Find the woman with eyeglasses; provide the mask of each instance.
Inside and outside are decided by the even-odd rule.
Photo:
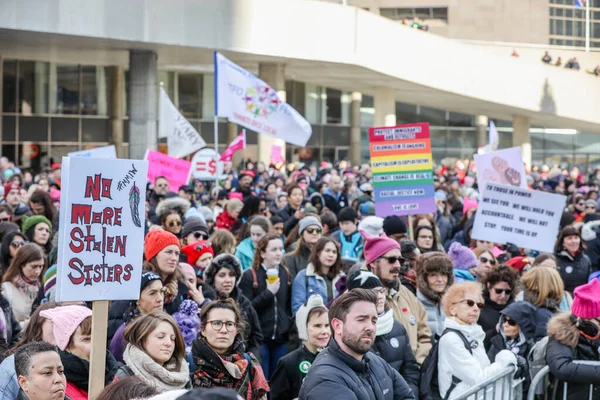
[[[298,234],[301,238],[297,241],[296,248],[291,252],[286,254],[281,263],[286,266],[290,271],[293,278],[298,274],[298,272],[306,268],[309,262],[312,250],[318,241],[322,237],[323,229],[320,219],[317,216],[309,215],[302,218],[298,225]],[[287,239],[285,244],[287,244]]]
[[[271,223],[265,216],[255,215],[249,219],[247,225],[249,236],[242,240],[236,248],[235,255],[240,261],[243,271],[246,271],[251,268],[255,257],[255,253],[258,242],[271,230]]]
[[[600,341],[600,283],[596,278],[591,281],[575,289],[573,306],[571,311],[562,313],[552,318],[548,325],[548,332],[549,340],[546,350],[546,358],[551,374],[555,379],[552,399],[562,399],[564,382],[568,383],[567,400],[575,400],[591,398],[595,400],[600,399],[600,366],[598,366]],[[593,365],[577,364],[573,361],[593,361]],[[590,385],[594,385],[592,394],[590,398]]]
[[[29,243],[24,246],[18,251],[9,268],[3,276],[2,282],[2,294],[10,304],[15,317],[23,329],[29,322],[32,306],[38,295],[42,283],[43,273],[46,268],[46,261],[44,253],[41,247],[33,243]]]
[[[133,376],[139,377],[149,384],[153,385],[160,393],[187,388],[191,388],[190,373],[188,364],[186,360],[184,339],[176,322],[171,316],[161,310],[155,310],[136,319],[125,329],[124,338],[127,342],[123,358],[125,365],[121,366],[115,376],[115,380]]]
[[[12,261],[20,248],[28,243],[25,234],[17,230],[16,231],[10,232],[5,235],[0,246],[0,258],[2,266],[2,274],[6,273]]]
[[[345,275],[342,270],[341,255],[337,244],[333,238],[325,237],[318,240],[312,251],[310,261],[306,268],[297,273],[292,286],[292,314],[295,314],[302,304],[313,294],[320,294],[326,305],[342,294],[345,288]]]
[[[516,365],[517,360],[514,354],[507,350],[500,351],[496,356],[496,361],[491,363],[486,353],[483,342],[485,334],[481,326],[477,324],[481,310],[484,307],[481,284],[477,282],[462,282],[451,286],[442,299],[442,304],[447,317],[444,324],[445,331],[439,341],[438,356],[438,381],[439,391],[442,398],[450,398],[471,388],[500,372],[509,365]],[[498,400],[501,390],[496,390]],[[456,384],[457,379],[460,383]]]
[[[418,226],[415,231],[415,236],[417,245],[419,249],[422,254],[433,251],[438,251],[436,236],[434,229],[429,226]]]
[[[594,271],[590,258],[585,253],[586,246],[581,237],[579,230],[571,226],[566,226],[560,233],[557,239],[554,251],[557,263],[557,268],[564,283],[565,290],[571,293],[576,287],[587,283],[589,275]]]
[[[241,312],[234,300],[223,294],[219,299],[211,302],[202,309],[200,316],[202,328],[199,335],[192,345],[192,352],[194,360],[195,370],[193,377],[193,386],[209,388],[223,387],[235,390],[241,398],[249,400],[261,399],[266,400],[269,387],[259,362],[252,353],[246,352],[244,345],[244,335],[246,331],[246,326]]]
[[[508,305],[514,302],[514,300],[518,286],[519,275],[512,267],[503,267],[493,270],[486,274],[482,283],[484,288],[483,291],[485,301],[485,305],[481,312],[478,323],[483,329],[486,334],[485,342],[486,349],[489,349],[491,337],[498,333],[498,322],[500,318],[500,312]]]
[[[254,308],[251,301],[244,295],[238,285],[243,273],[241,265],[238,259],[231,254],[220,254],[215,257],[204,273],[205,283],[213,288],[219,297],[223,293],[235,301],[242,314],[248,329],[245,338],[246,351],[251,352],[259,358],[262,352],[263,336],[257,312]]]
[[[559,273],[555,269],[546,267],[536,267],[525,273],[521,278],[521,282],[524,300],[532,304],[536,307],[536,325],[535,340],[538,341],[545,337],[547,332],[547,324],[551,318],[561,312],[560,304],[563,299],[564,291],[564,284]]]

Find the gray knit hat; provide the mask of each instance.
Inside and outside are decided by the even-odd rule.
[[[301,234],[310,226],[317,226],[321,229],[322,229],[322,225],[320,221],[317,217],[313,216],[307,216],[303,218],[302,218],[299,223],[299,235],[303,235]]]

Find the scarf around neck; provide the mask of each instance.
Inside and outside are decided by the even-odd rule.
[[[38,280],[30,281],[24,277],[19,274],[13,278],[12,282],[15,287],[20,291],[24,292],[30,297],[36,298],[38,294],[40,286],[40,282]]]
[[[376,327],[376,336],[382,336],[387,334],[392,331],[394,321],[393,314],[393,310],[389,308],[389,310],[378,316]]]
[[[174,360],[164,366],[159,365],[146,353],[133,345],[128,344],[123,355],[123,359],[128,367],[133,371],[134,375],[141,378],[150,384],[156,387],[159,392],[163,392],[185,388],[189,380],[189,368],[186,360],[181,360],[181,365],[179,370],[175,370],[176,362]]]

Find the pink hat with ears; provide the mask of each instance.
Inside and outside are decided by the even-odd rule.
[[[389,251],[395,249],[401,249],[399,243],[395,240],[387,237],[387,236],[384,232],[380,237],[376,237],[369,235],[365,230],[360,230],[360,232],[363,237],[365,242],[363,248],[364,254],[367,264],[371,263],[379,258]]]
[[[53,332],[56,344],[60,350],[66,350],[67,347],[72,336],[83,321],[87,318],[92,316],[92,311],[87,307],[76,305],[71,305],[67,306],[62,306],[40,312],[40,316],[53,322]]]
[[[463,214],[465,214],[471,209],[476,208],[478,207],[478,203],[476,199],[465,197],[463,200]]]

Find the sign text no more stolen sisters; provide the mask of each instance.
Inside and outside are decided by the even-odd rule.
[[[436,208],[434,197],[434,191],[429,123],[420,123],[390,127],[378,127],[369,129],[370,148],[376,215],[384,218],[390,215],[409,215],[429,213],[435,212]]]

